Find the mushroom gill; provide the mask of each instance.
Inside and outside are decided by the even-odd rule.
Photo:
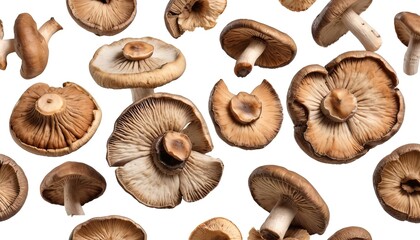
[[[0,184],[1,188],[0,193],[0,215],[4,215],[2,214],[8,215],[8,212],[13,211],[14,211],[11,207],[17,197],[18,197],[19,193],[19,185],[17,177],[15,171],[10,165],[6,165],[0,164]]]

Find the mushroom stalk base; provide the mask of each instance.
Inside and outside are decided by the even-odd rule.
[[[235,74],[239,77],[246,77],[251,71],[256,61],[261,55],[264,51],[266,47],[266,43],[262,40],[257,38],[253,38],[255,39],[252,39],[247,47],[239,57],[236,62],[236,64],[234,70]]]
[[[403,68],[404,72],[408,75],[413,75],[417,73],[419,65],[420,51],[420,37],[416,36],[411,36],[408,46],[408,47],[405,54]]]
[[[289,200],[280,199],[273,208],[270,213],[268,217],[262,225],[260,229],[261,236],[266,240],[283,240],[284,236],[296,214],[297,210]]]
[[[66,181],[64,188],[64,204],[67,215],[73,216],[74,215],[84,215],[84,211],[83,210],[80,202],[77,193],[78,192],[77,185],[78,184],[71,180],[67,182]]]
[[[0,47],[0,68],[1,70],[5,70],[7,66],[7,55],[15,51],[14,43],[14,39],[7,39],[5,40],[1,40]]]
[[[135,102],[143,98],[153,94],[154,93],[154,89],[153,88],[147,89],[149,88],[133,88],[132,90],[131,88],[132,96],[132,101]]]

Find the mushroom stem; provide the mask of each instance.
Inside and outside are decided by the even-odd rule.
[[[351,9],[347,9],[342,16],[342,21],[349,31],[353,33],[353,34],[362,44],[366,50],[370,51],[374,51],[378,50],[382,43],[380,35],[369,25],[355,12]]]
[[[243,92],[240,92],[230,100],[229,105],[231,114],[232,114],[235,120],[242,124],[247,124],[251,123],[255,121],[260,117],[262,109],[262,104],[258,97],[254,95]]]
[[[419,65],[420,51],[420,36],[414,35],[413,34],[410,38],[409,44],[404,57],[404,63],[403,68],[404,72],[408,75],[413,75],[417,73]]]
[[[253,38],[250,42],[246,48],[239,57],[236,62],[234,70],[235,74],[239,77],[246,77],[251,71],[256,61],[261,55],[264,51],[266,47],[266,44],[264,40],[257,38]]]
[[[357,100],[355,96],[345,88],[338,88],[331,90],[324,98],[321,103],[321,110],[323,114],[331,120],[335,122],[344,122],[348,119],[353,116],[357,109]]]
[[[51,19],[49,20],[42,25],[39,29],[40,34],[44,37],[45,41],[48,43],[53,34],[57,32],[58,31],[63,29],[61,25],[53,18],[49,18]]]
[[[141,99],[150,95],[154,94],[154,89],[152,88],[133,88],[131,89],[132,95],[132,101],[135,102]]]
[[[14,39],[7,39],[5,40],[1,40],[0,43],[0,68],[1,70],[5,70],[7,66],[7,55],[15,51],[14,43]]]
[[[123,54],[125,58],[129,60],[138,61],[146,59],[152,56],[154,51],[154,46],[145,42],[141,41],[132,41],[127,43],[126,43],[123,48]]]
[[[297,212],[297,210],[294,206],[289,200],[285,199],[280,199],[273,208],[265,221],[262,225],[260,229],[260,233],[264,240],[283,240],[284,237],[289,227]]]
[[[77,189],[77,185],[76,180],[70,180],[65,183],[64,188],[64,204],[67,215],[73,216],[74,215],[84,215],[84,212],[81,205],[79,197],[77,194],[78,190]]]

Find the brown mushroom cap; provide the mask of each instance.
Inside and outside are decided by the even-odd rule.
[[[28,181],[25,174],[23,170],[14,160],[7,156],[0,154],[0,218],[0,222],[8,219],[15,215],[23,206],[26,200],[28,192]]]
[[[71,16],[77,24],[88,31],[100,36],[104,35],[111,36],[120,33],[129,26],[136,16],[137,8],[137,0],[66,0],[67,8]]]
[[[223,80],[219,80],[215,85],[210,95],[209,108],[211,117],[217,132],[221,139],[230,145],[246,149],[255,149],[262,148],[269,144],[279,132],[283,119],[282,108],[279,97],[272,86],[267,80],[263,80],[261,84],[256,87],[250,94],[242,92],[235,95],[230,92]],[[231,106],[237,102],[234,110]]]
[[[296,11],[296,12],[300,11],[304,11],[306,10],[314,4],[316,0],[279,0],[282,5],[288,9],[292,11]]]
[[[289,88],[287,100],[287,106],[289,114],[294,124],[295,138],[300,147],[310,156],[317,160],[328,163],[348,163],[362,156],[370,149],[384,142],[393,136],[399,129],[403,121],[405,108],[403,97],[397,86],[398,79],[392,67],[380,55],[367,51],[351,51],[340,55],[324,67],[317,65],[310,65],[303,68],[294,76]],[[349,105],[341,104],[344,98],[354,109],[349,111]]]
[[[351,227],[346,227],[339,230],[329,237],[328,240],[372,240],[372,238],[369,232],[365,229],[361,227],[353,226],[349,226]]]
[[[375,192],[381,205],[386,212],[398,220],[419,223],[420,221],[420,144],[415,144],[413,143],[400,146],[388,155],[383,158],[377,165],[373,174],[373,183]]]
[[[414,13],[408,12],[399,12],[401,13],[396,14],[394,18],[394,25],[396,33],[398,38],[404,45],[408,46],[410,41],[411,36],[419,36],[420,38],[420,16]]]
[[[291,227],[293,228],[289,228],[286,232],[283,240],[308,240],[310,239],[310,235],[307,230],[299,228],[295,228]],[[254,228],[253,228],[249,231],[249,235],[247,239],[248,240],[264,240],[262,236],[260,235],[259,231]]]
[[[88,92],[75,83],[65,82],[62,88],[51,87],[44,83],[37,83],[28,88],[22,95],[14,107],[10,119],[10,131],[15,142],[24,149],[30,152],[41,155],[50,156],[61,156],[75,151],[88,142],[95,132],[101,120],[101,111],[95,100]]]
[[[166,6],[164,18],[166,27],[172,37],[177,38],[181,36],[185,31],[194,31],[196,27],[201,27],[207,30],[212,28],[216,25],[216,21],[219,16],[223,13],[225,9],[227,4],[227,0],[170,0]]]
[[[225,218],[221,217],[215,217],[204,222],[198,225],[189,236],[189,240],[198,240],[196,239],[205,240],[211,240],[215,239],[222,240],[242,240],[242,236],[240,231],[238,227],[231,221]]]
[[[147,240],[147,235],[144,229],[140,225],[129,218],[117,215],[108,215],[110,216],[96,217],[92,218],[84,222],[77,225],[72,231],[69,240],[78,240],[101,239],[113,239],[136,240]]]

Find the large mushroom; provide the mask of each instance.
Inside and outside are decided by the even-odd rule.
[[[28,192],[28,181],[26,176],[22,168],[12,159],[6,155],[0,154],[0,218],[0,222],[6,220],[10,218],[19,212],[23,206],[26,200]]]
[[[10,119],[10,131],[12,136],[16,143],[24,149],[32,153],[47,156],[61,156],[77,150],[90,140],[101,122],[101,110],[92,96],[84,89],[75,83],[65,82],[62,87],[56,88],[43,83],[37,83],[32,85],[23,93],[14,107]]]
[[[194,31],[197,27],[201,27],[207,30],[212,28],[216,25],[218,16],[223,13],[225,9],[227,4],[227,0],[170,0],[166,6],[164,18],[166,27],[168,31],[172,37],[177,38],[181,36],[186,31]]]
[[[265,165],[256,168],[249,176],[248,184],[253,198],[259,206],[270,213],[265,221],[260,228],[260,234],[264,240],[283,240],[288,229],[291,228],[305,229],[310,235],[317,234],[323,234],[329,222],[329,210],[327,205],[312,184],[306,179],[300,175],[283,167],[275,165]]]
[[[216,217],[205,221],[197,226],[191,233],[189,237],[189,240],[229,240],[242,240],[242,235],[238,227],[230,220],[223,217]]]
[[[172,208],[180,204],[182,199],[188,202],[196,201],[203,198],[218,185],[222,175],[223,165],[222,160],[206,155],[213,147],[207,126],[201,114],[192,102],[181,96],[165,93],[155,93],[132,104],[122,112],[115,123],[114,129],[107,143],[107,159],[110,166],[118,167],[116,171],[116,176],[121,186],[136,199],[141,203],[147,206],[157,208]]]
[[[105,35],[110,36],[118,34],[127,28],[135,18],[137,10],[137,0],[66,0],[67,9],[75,22],[82,28],[99,36]]]
[[[289,114],[294,124],[295,139],[299,145],[308,155],[317,160],[329,163],[348,163],[362,156],[370,149],[388,140],[398,131],[403,121],[405,108],[403,97],[397,86],[398,79],[392,67],[378,54],[367,51],[349,51],[338,56],[324,67],[315,64],[304,67],[294,76],[288,91],[287,106]]]
[[[361,227],[355,226],[348,226],[350,227],[345,227],[337,231],[328,238],[328,240],[372,240],[372,238],[369,232],[365,229]]]
[[[359,40],[366,50],[371,51],[375,51],[379,49],[382,43],[380,35],[363,19],[359,15],[367,9],[373,0],[331,0],[314,20],[312,26],[312,34],[316,43],[321,46],[326,47],[334,43],[345,34],[349,31]]]
[[[290,63],[295,57],[297,50],[294,40],[288,35],[268,25],[249,19],[237,19],[227,24],[222,31],[220,35],[220,41],[222,49],[231,57],[236,60],[234,71],[238,77],[245,77],[251,72],[254,65],[255,65],[265,68],[276,68],[284,66]]]
[[[154,88],[164,85],[180,77],[183,73],[186,67],[186,63],[185,58],[181,51],[172,45],[155,38],[149,37],[141,38],[125,38],[107,45],[100,47],[95,53],[89,64],[89,70],[94,80],[102,87],[115,89],[130,88],[132,91],[133,102],[154,93]]]
[[[390,215],[396,219],[403,221],[407,221],[416,223],[420,223],[420,144],[412,143],[400,146],[382,159],[377,165],[373,174],[373,184],[376,195],[383,209]]]
[[[215,85],[210,95],[209,106],[210,114],[217,132],[221,139],[230,145],[239,147],[245,149],[256,149],[263,148],[271,142],[280,130],[283,118],[282,108],[280,100],[276,92],[272,86],[267,80],[263,80],[261,84],[256,87],[251,93],[241,92],[235,95],[229,91],[223,80],[219,80]]]
[[[279,0],[282,5],[288,9],[292,11],[298,12],[307,10],[310,7],[314,4],[316,0]]]

